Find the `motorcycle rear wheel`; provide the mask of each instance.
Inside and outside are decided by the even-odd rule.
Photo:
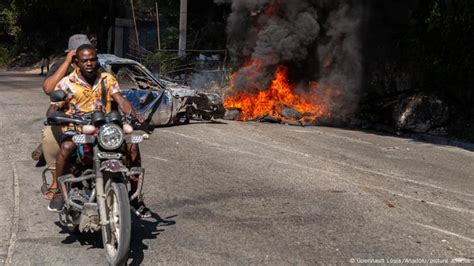
[[[131,223],[129,199],[125,183],[108,182],[105,190],[106,200],[106,209],[107,217],[109,222],[108,225],[102,227],[102,235],[104,248],[106,252],[107,261],[111,265],[125,265],[128,259],[131,234]]]

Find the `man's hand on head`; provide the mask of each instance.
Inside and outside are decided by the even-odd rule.
[[[43,88],[44,92],[48,95],[53,92],[55,87],[61,79],[67,75],[68,73],[68,69],[71,64],[74,63],[74,58],[76,54],[76,49],[73,49],[67,53],[66,58],[61,64],[55,71],[54,73],[50,75],[48,73],[48,76],[43,83]]]
[[[67,63],[72,64],[74,62],[74,58],[76,55],[76,49],[74,49],[70,51],[67,54],[66,58],[66,62],[69,62]]]

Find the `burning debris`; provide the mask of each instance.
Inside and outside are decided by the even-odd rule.
[[[247,0],[232,0],[232,13],[228,20],[229,49],[234,61],[242,65],[231,77],[231,90],[225,97],[225,108],[230,110],[228,118],[245,121],[256,120],[282,123],[305,124],[316,124],[319,119],[336,116],[345,117],[355,110],[362,72],[359,53],[358,32],[362,13],[356,2],[348,1],[298,0],[294,1],[266,0],[251,1]]]
[[[271,122],[291,122],[303,120],[307,123],[315,122],[317,118],[327,113],[325,105],[317,102],[317,97],[312,97],[311,93],[317,92],[317,83],[312,87],[312,91],[306,92],[299,95],[295,93],[295,87],[288,83],[286,67],[280,66],[277,70],[274,78],[270,83],[268,89],[262,90],[255,93],[244,91],[239,91],[226,98],[224,107],[227,108],[240,110],[240,113],[236,119],[247,121],[248,120],[261,120]],[[232,78],[231,88],[237,88],[233,83],[237,73]]]

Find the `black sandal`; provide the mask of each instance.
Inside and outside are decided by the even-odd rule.
[[[142,205],[137,209],[135,210],[135,214],[140,217],[143,218],[148,218],[152,216],[151,210],[144,205]]]
[[[140,201],[139,203],[138,199],[134,199],[134,200],[130,202],[131,207],[133,207],[135,215],[137,215],[137,217],[144,218],[148,218],[152,216],[152,213],[150,209],[146,207],[143,201]]]

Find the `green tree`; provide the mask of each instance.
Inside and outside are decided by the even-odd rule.
[[[424,87],[437,92],[450,100],[466,106],[473,102],[474,95],[471,89],[474,82],[474,69],[471,65],[474,59],[474,51],[473,47],[474,39],[474,1],[462,0],[432,0],[423,2],[415,14],[416,23],[406,37],[406,41],[403,48],[408,56],[424,74],[423,83]]]
[[[15,40],[18,41],[21,34],[21,29],[17,23],[17,16],[18,18],[17,10],[15,6],[13,1],[2,0],[0,3],[0,65],[6,64],[11,57],[17,52],[16,49],[12,49],[13,45],[14,47]]]

